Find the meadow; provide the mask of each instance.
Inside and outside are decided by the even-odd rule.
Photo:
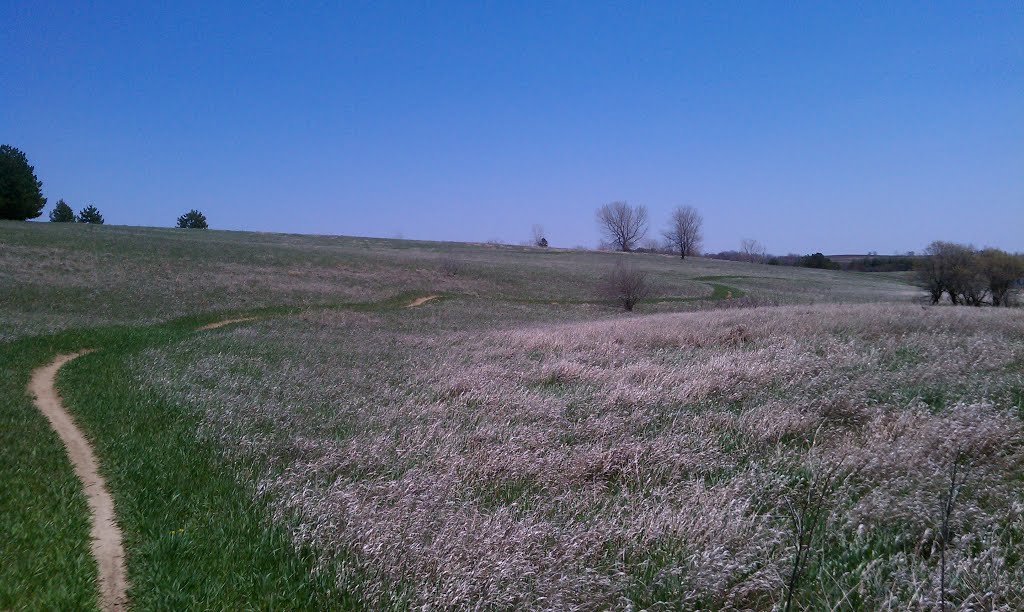
[[[1024,448],[1024,313],[1019,309],[929,306],[905,275],[813,270],[701,259],[475,244],[52,224],[0,223],[0,354],[1,386],[0,522],[10,531],[0,544],[0,609],[94,608],[96,571],[88,552],[87,510],[61,446],[24,391],[30,372],[63,351],[98,349],[62,368],[56,383],[70,410],[95,447],[125,534],[130,599],[134,608],[438,609],[1018,609],[1024,606]],[[650,274],[656,294],[628,315],[595,294],[598,277],[624,257]],[[226,318],[250,319],[208,331],[201,325]],[[407,304],[427,294],[439,296],[412,309]]]

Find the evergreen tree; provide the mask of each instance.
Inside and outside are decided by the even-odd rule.
[[[204,214],[197,210],[194,209],[182,215],[177,220],[177,228],[198,229],[208,229],[208,224]]]
[[[37,178],[24,153],[15,147],[3,144],[0,148],[0,219],[19,220],[33,219],[40,216],[47,200],[41,193],[42,183]]]
[[[97,208],[93,205],[90,205],[80,211],[77,221],[80,223],[95,224],[104,224],[104,219]]]
[[[62,199],[60,199],[53,210],[49,214],[49,220],[52,222],[75,222],[75,215],[71,207]]]

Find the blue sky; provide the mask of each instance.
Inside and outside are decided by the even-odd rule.
[[[656,231],[676,205],[691,205],[703,212],[708,250],[736,248],[742,238],[759,238],[771,252],[889,252],[918,249],[937,238],[1024,251],[1024,2],[735,3],[457,2],[304,4],[299,9],[254,2],[102,4],[29,2],[0,3],[0,141],[22,148],[35,166],[51,205],[63,196],[76,209],[95,202],[110,223],[166,226],[189,207],[203,210],[215,228],[456,240],[524,240],[535,222],[544,225],[554,246],[596,245],[595,207],[614,199],[647,205]]]

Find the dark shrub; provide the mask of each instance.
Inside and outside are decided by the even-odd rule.
[[[603,298],[616,301],[627,311],[632,311],[636,304],[651,295],[651,289],[646,273],[632,264],[626,264],[622,262],[617,262],[614,268],[607,273],[601,280],[599,284],[599,292]]]
[[[194,229],[208,229],[208,224],[205,215],[197,210],[193,209],[177,218],[177,228]]]

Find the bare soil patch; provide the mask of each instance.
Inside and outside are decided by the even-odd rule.
[[[49,365],[36,369],[32,374],[28,389],[34,398],[36,406],[47,418],[61,439],[64,445],[75,472],[83,486],[91,516],[91,550],[98,567],[98,584],[100,592],[100,607],[104,610],[127,610],[127,583],[121,532],[117,524],[113,500],[98,469],[98,461],[88,441],[63,406],[55,385],[56,374],[63,365],[89,351],[60,355]]]
[[[219,328],[231,324],[256,320],[258,317],[243,317],[239,318],[235,318],[218,321],[206,324],[198,328],[200,331],[205,330],[209,330]]]
[[[435,295],[430,295],[417,298],[408,304],[407,304],[406,308],[412,308],[420,306],[432,300],[439,298],[441,296]]]

